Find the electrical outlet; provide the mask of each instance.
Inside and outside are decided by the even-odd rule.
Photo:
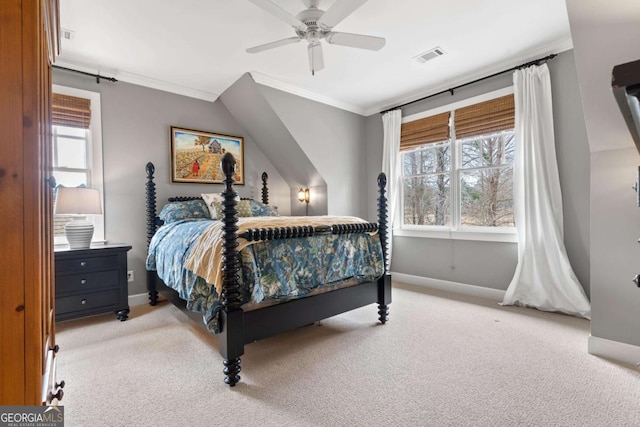
[[[130,282],[134,282],[134,272],[132,270],[127,272],[127,281]]]

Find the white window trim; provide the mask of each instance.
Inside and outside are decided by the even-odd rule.
[[[90,127],[91,142],[87,148],[87,155],[91,162],[91,166],[90,187],[100,190],[101,202],[103,211],[103,215],[90,215],[93,217],[94,231],[92,242],[101,243],[105,243],[104,196],[104,189],[102,145],[101,118],[101,102],[100,93],[53,84],[52,91],[59,94],[79,97],[90,99],[91,118]],[[68,243],[65,237],[54,237],[54,246],[64,246]]]
[[[456,228],[450,227],[421,225],[402,225],[403,209],[402,203],[400,214],[395,216],[393,226],[393,235],[400,237],[429,238],[463,240],[501,242],[517,242],[517,231],[515,227],[475,227],[463,226]],[[458,109],[514,93],[514,86],[509,87],[486,93],[439,107],[403,117],[402,123],[409,122]],[[451,147],[452,162],[457,161],[459,146],[455,142],[455,138],[451,139]],[[452,223],[458,216],[459,204],[455,202],[452,214]],[[452,200],[456,200],[458,189],[452,186]],[[458,169],[455,174],[460,174]],[[403,191],[403,186],[398,190]],[[401,192],[401,201],[403,197]]]
[[[476,241],[505,242],[510,242],[517,243],[517,233],[513,230],[509,228],[500,228],[488,230],[484,226],[482,230],[474,230],[473,227],[466,227],[455,230],[451,229],[443,229],[439,227],[429,226],[420,226],[406,225],[401,228],[393,228],[393,236],[402,237],[408,237],[438,239],[467,240]]]

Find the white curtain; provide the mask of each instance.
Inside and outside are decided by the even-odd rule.
[[[518,262],[514,276],[505,294],[503,304],[533,307],[546,311],[555,311],[590,319],[590,304],[569,262],[563,240],[563,225],[562,202],[556,158],[553,124],[550,77],[547,64],[516,71],[514,75],[515,99],[515,121],[516,143],[514,170],[514,208],[518,239]]]
[[[396,214],[399,210],[400,182],[400,155],[399,151],[401,132],[401,110],[397,109],[388,112],[382,115],[384,136],[382,170],[386,174],[388,185],[387,189],[388,207],[388,231],[387,235],[388,249],[386,265],[389,272],[392,253],[392,230]]]

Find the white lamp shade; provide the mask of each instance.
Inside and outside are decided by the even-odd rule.
[[[60,187],[57,191],[54,213],[60,215],[64,214],[69,215],[102,214],[99,190],[90,188],[74,188]]]
[[[71,188],[61,187],[57,191],[54,213],[58,215],[77,215],[98,214],[102,213],[100,197],[100,193],[97,189],[85,188]],[[65,233],[71,249],[89,249],[94,230],[94,225],[84,219],[76,218],[65,225]]]

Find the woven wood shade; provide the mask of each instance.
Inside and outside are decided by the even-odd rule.
[[[459,109],[455,111],[454,123],[456,136],[458,139],[472,136],[483,135],[504,130],[513,129],[515,125],[515,118],[514,95],[509,95]]]
[[[440,114],[405,123],[401,124],[401,132],[400,151],[412,149],[425,144],[440,142],[445,141],[449,138],[449,123],[450,113],[446,112]]]
[[[90,124],[91,115],[90,106],[90,100],[77,97],[52,93],[52,124],[54,125],[74,127],[88,129]]]

